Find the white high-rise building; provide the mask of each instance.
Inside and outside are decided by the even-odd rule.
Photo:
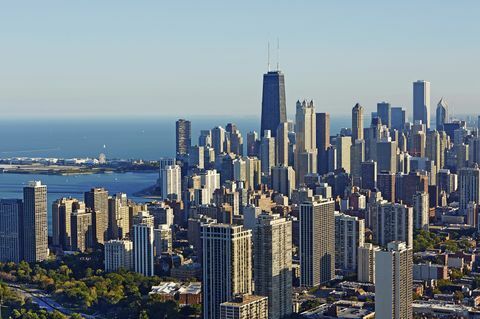
[[[30,181],[23,191],[24,196],[22,221],[23,225],[23,259],[28,262],[39,262],[47,259],[49,253],[48,244],[48,239],[47,204],[47,186],[42,184],[40,181]]]
[[[334,278],[335,262],[335,216],[334,218],[335,205],[334,201],[316,198],[301,204],[299,218],[299,236],[300,274],[300,285],[306,287],[313,287],[329,281]]]
[[[166,166],[162,173],[162,198],[165,199],[170,198],[177,199],[181,199],[181,169],[179,165],[173,165],[169,166]]]
[[[337,164],[337,168],[341,168],[345,169],[345,172],[350,173],[350,150],[352,143],[351,137],[347,136],[341,136],[336,138],[336,142]]]
[[[220,126],[219,126],[212,129],[211,132],[212,147],[214,148],[216,156],[217,155],[224,153],[225,145],[225,138],[226,132],[224,128]]]
[[[429,198],[428,193],[422,192],[417,192],[413,198],[413,215],[414,229],[419,230],[428,230],[429,226]]]
[[[115,196],[109,197],[108,201],[109,219],[109,235],[111,239],[121,239],[126,237],[130,230],[129,206],[128,205],[127,195],[124,193],[117,193]]]
[[[288,122],[280,123],[277,129],[276,140],[276,165],[281,165],[288,166],[289,162],[289,145],[288,132],[289,134]]]
[[[202,258],[203,278],[202,282],[203,306],[203,319],[215,319],[220,318],[220,305],[225,302],[230,301],[238,294],[251,294],[253,289],[252,276],[252,235],[250,230],[246,230],[241,226],[226,224],[220,224],[213,223],[202,225],[202,237],[203,251]]]
[[[294,164],[295,162],[296,181],[297,185],[303,183],[305,175],[312,173],[316,173],[317,167],[316,129],[316,115],[313,101],[308,102],[306,101],[301,102],[297,100],[296,107],[296,113],[295,134],[296,142],[295,157]]]
[[[469,202],[480,203],[480,170],[476,164],[474,167],[464,168],[460,168],[458,176],[458,186],[460,199],[459,202],[459,207],[462,212],[466,212],[467,207]]]
[[[212,170],[207,170],[201,173],[201,186],[206,189],[208,190],[208,194],[210,194],[210,200],[212,196],[215,190],[220,188],[220,173],[219,173],[214,169]],[[208,200],[209,203],[211,201],[209,200]]]
[[[375,283],[375,252],[380,251],[380,247],[374,245],[370,243],[365,243],[362,247],[358,247],[358,259],[357,280],[360,282],[364,282]]]
[[[271,136],[271,130],[266,130],[262,138],[260,146],[260,158],[261,162],[262,174],[266,176],[269,176],[271,172],[271,168],[275,165],[275,138]]]
[[[138,219],[139,222],[133,225],[133,244],[134,266],[135,272],[142,274],[145,276],[154,276],[154,249],[153,218],[143,211],[141,216]]]
[[[247,178],[246,169],[246,162],[244,158],[237,158],[233,160],[233,176],[235,181],[239,181],[246,182]]]
[[[363,140],[363,134],[364,108],[358,103],[353,107],[352,112],[352,136],[351,138],[353,144],[357,140]]]
[[[390,241],[402,241],[407,243],[408,247],[413,247],[413,208],[399,203],[393,203],[383,202],[374,206],[370,211],[371,217],[370,215],[371,228],[373,232],[373,239],[375,243],[382,246],[386,246]]]
[[[105,266],[105,271],[108,272],[116,271],[121,268],[128,270],[133,270],[133,245],[132,241],[123,239],[125,240],[111,240],[105,243],[105,258],[104,262]]]
[[[430,82],[420,80],[413,83],[413,118],[414,122],[420,121],[425,124],[427,129],[430,128]]]
[[[246,159],[245,157],[246,167],[246,188],[251,189],[255,189],[261,182],[261,162],[258,158],[254,157],[247,157]]]
[[[254,240],[254,266],[255,294],[268,297],[268,310],[269,318],[283,318],[292,313],[292,222],[283,218],[278,215],[262,214],[258,218],[253,232]]]
[[[365,221],[356,217],[341,213],[335,212],[335,260],[336,268],[339,269],[352,271],[356,271],[357,267],[357,253],[358,247],[362,247],[364,245]]]
[[[159,163],[159,174],[158,183],[157,183],[161,191],[161,189],[163,185],[162,177],[163,179],[163,172],[165,168],[165,167],[175,165],[176,163],[176,159],[174,158],[160,158]]]
[[[429,160],[434,161],[436,166],[436,170],[432,173],[436,174],[440,168],[441,164],[442,166],[441,159],[440,136],[439,132],[434,130],[435,131],[428,131],[426,137],[426,144],[425,155]]]
[[[413,279],[413,258],[412,249],[407,247],[404,242],[390,242],[385,250],[376,252],[375,278],[376,276],[375,289],[375,318],[405,319],[409,319],[413,318],[412,307],[413,297],[412,293]]]

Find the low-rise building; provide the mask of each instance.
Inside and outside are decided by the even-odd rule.
[[[181,305],[198,305],[202,303],[202,299],[201,283],[197,282],[193,282],[188,284],[173,282],[163,282],[156,286],[152,286],[151,290],[148,295],[154,295],[158,296],[163,301],[175,300]]]
[[[225,302],[220,305],[220,319],[268,319],[268,298],[263,296],[247,295],[243,295],[236,297],[231,301]]]
[[[413,265],[413,276],[414,280],[429,280],[448,279],[448,267],[444,265],[433,264],[430,262],[426,262],[428,263],[416,264]]]

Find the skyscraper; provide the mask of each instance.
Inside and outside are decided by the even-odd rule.
[[[276,164],[278,165],[282,164],[288,167],[289,163],[289,142],[288,135],[289,131],[287,121],[279,124],[277,131],[275,143],[276,149]]]
[[[259,150],[259,146],[260,142],[258,137],[258,133],[256,131],[252,131],[247,134],[247,156],[258,156]]]
[[[179,165],[171,165],[173,166],[168,166],[163,170],[162,181],[162,198],[165,199],[169,198],[170,199],[180,199],[181,191],[181,170]]]
[[[295,172],[292,167],[280,165],[272,167],[272,189],[286,196],[290,197],[292,192],[295,188]]]
[[[392,107],[391,110],[391,128],[398,130],[402,130],[404,127],[406,120],[406,114],[405,110],[402,109],[402,107]]]
[[[133,246],[134,266],[135,272],[142,274],[145,276],[154,276],[154,251],[153,216],[151,216],[145,212],[141,212],[135,225],[133,225]]]
[[[118,193],[108,199],[109,205],[109,239],[121,239],[126,237],[130,230],[130,219],[128,203],[127,196],[125,193]]]
[[[362,140],[363,138],[363,128],[364,114],[364,110],[362,106],[358,103],[353,107],[352,112],[352,135],[351,139],[353,144],[358,139]]]
[[[297,101],[296,106],[296,122],[295,127],[296,139],[295,162],[295,168],[297,184],[303,183],[304,176],[310,173],[316,173],[317,169],[316,129],[316,116],[313,101],[308,102],[304,100],[303,102]]]
[[[215,150],[215,155],[218,155],[223,153],[225,149],[225,136],[226,132],[224,128],[220,126],[216,127],[211,130],[212,138],[212,146]]]
[[[24,193],[23,216],[22,215],[23,228],[23,259],[28,262],[37,262],[45,260],[48,256],[48,245],[47,212],[47,185],[42,185],[40,181],[32,181],[23,189]]]
[[[17,199],[0,199],[0,262],[13,262],[17,263],[21,261],[23,254],[22,240],[23,230],[21,223],[21,216],[23,212],[23,204],[21,200]]]
[[[170,226],[165,224],[160,224],[157,229],[154,229],[154,239],[155,255],[159,257],[163,252],[170,253],[172,252],[172,230]]]
[[[380,141],[376,143],[376,148],[378,168],[379,171],[387,171],[392,173],[396,173],[397,169],[397,141]]]
[[[133,245],[132,241],[128,240],[111,240],[105,244],[105,271],[108,272],[116,271],[121,268],[128,270],[133,270],[133,263],[132,259],[133,255]]]
[[[430,128],[430,82],[420,80],[413,83],[413,118],[414,122],[419,121],[426,125],[426,129]]]
[[[52,242],[53,246],[61,247],[61,248],[66,250],[70,250],[71,244],[71,214],[76,208],[78,204],[78,200],[73,198],[62,198],[55,201],[52,205]]]
[[[328,149],[330,145],[330,117],[328,113],[316,113],[316,140],[318,153],[317,156],[317,169],[318,173],[322,174],[326,174],[328,171]]]
[[[180,119],[176,121],[176,152],[177,156],[182,156],[188,154],[188,151],[191,145],[191,122],[187,120],[183,119]]]
[[[344,169],[346,173],[350,173],[350,162],[351,154],[350,154],[352,142],[350,137],[346,136],[340,136],[336,138],[336,144],[337,164],[337,168],[342,168]]]
[[[350,216],[342,213],[335,212],[335,260],[336,268],[344,270],[355,271],[357,270],[357,248],[364,246],[365,221],[354,216]]]
[[[461,211],[465,213],[469,202],[480,203],[480,170],[476,164],[474,167],[468,168],[461,168],[459,171],[458,181],[459,197],[459,207]]]
[[[386,171],[382,171],[384,172],[380,172],[377,176],[377,187],[378,189],[381,193],[384,199],[388,201],[389,202],[395,202],[396,198],[396,185],[395,181],[397,176],[393,173]]]
[[[440,101],[438,102],[436,112],[436,129],[441,132],[444,128],[444,124],[448,122],[449,118],[448,117],[448,105],[444,98],[442,97]]]
[[[415,230],[428,230],[429,224],[429,198],[428,193],[422,192],[417,192],[413,198],[413,221]]]
[[[300,284],[304,287],[313,287],[329,281],[334,278],[335,262],[335,219],[334,215],[335,205],[334,200],[310,199],[310,201],[305,202],[300,205],[299,225],[299,240],[300,270]]]
[[[381,103],[377,103],[377,116],[380,118],[382,125],[386,125],[389,129],[392,125],[392,112],[390,103],[386,102],[379,102]]]
[[[278,71],[269,71],[263,75],[262,113],[261,116],[261,136],[263,137],[265,130],[270,130],[273,137],[276,137],[276,131],[279,124],[287,121],[286,108],[285,88],[284,75],[281,71],[277,70]]]
[[[92,214],[90,211],[86,211],[83,204],[83,208],[78,208],[71,213],[71,250],[74,251],[84,252],[88,249],[93,247],[93,235],[92,218]]]
[[[363,247],[358,247],[358,265],[357,276],[359,282],[366,282],[375,283],[375,253],[380,250],[380,248],[370,243],[365,243]]]
[[[377,278],[375,285],[375,317],[380,318],[403,319],[411,319],[413,316],[411,304],[413,300],[412,292],[413,278],[412,267],[413,269],[413,258],[412,249],[407,247],[406,243],[397,241],[389,243],[386,250],[378,251],[376,253],[375,277]]]
[[[374,160],[370,160],[361,163],[361,180],[362,184],[361,185],[362,189],[371,190],[372,190],[377,187],[377,164]]]
[[[260,151],[260,156],[262,171],[262,175],[269,176],[271,172],[271,168],[275,165],[275,138],[271,136],[271,132],[267,130],[263,135],[261,140]]]
[[[253,289],[252,280],[252,235],[250,230],[244,230],[243,226],[211,223],[202,225],[202,234],[203,256],[202,264],[203,272],[202,288],[203,300],[203,319],[215,319],[220,318],[220,304],[232,300],[236,294],[251,294]]]
[[[269,318],[283,318],[292,312],[292,222],[283,218],[278,215],[261,214],[257,219],[253,233],[254,235],[254,266],[255,294],[268,297],[268,310]]]
[[[480,137],[474,137],[469,140],[468,145],[468,159],[469,165],[473,166],[475,164],[480,164]]]
[[[426,139],[425,156],[430,160],[435,162],[437,170],[441,168],[440,166],[441,164],[441,150],[440,135],[438,131],[434,130],[427,132]],[[436,170],[434,173],[436,174]]]
[[[385,202],[377,205],[375,207],[371,212],[372,216],[370,216],[371,227],[373,234],[373,239],[375,243],[382,246],[386,246],[390,241],[402,241],[407,243],[408,247],[413,247],[413,209],[402,204]]]
[[[108,191],[103,188],[93,188],[89,191],[84,193],[85,204],[92,212],[93,236],[95,244],[104,244],[104,243],[108,237]]]
[[[350,150],[350,173],[351,173],[354,185],[361,186],[362,164],[365,159],[365,140],[355,140],[355,142],[351,145]]]

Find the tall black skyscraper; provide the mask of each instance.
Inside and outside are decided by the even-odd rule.
[[[191,122],[187,120],[183,119],[180,119],[176,121],[176,154],[181,156],[182,155],[186,155],[191,145]]]
[[[280,71],[268,71],[263,78],[263,92],[262,105],[261,128],[261,137],[263,137],[265,130],[270,130],[273,137],[276,137],[277,126],[281,123],[287,121],[285,91],[284,74]]]
[[[316,145],[318,150],[317,153],[317,173],[324,174],[328,173],[328,156],[327,151],[330,145],[330,115],[327,113],[316,113]]]

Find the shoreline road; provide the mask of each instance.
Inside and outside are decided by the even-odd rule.
[[[49,312],[58,311],[64,315],[69,316],[75,312],[64,307],[51,298],[50,296],[43,291],[36,289],[28,288],[24,286],[16,284],[7,284],[9,287],[24,297],[29,298],[41,308]],[[87,319],[93,319],[98,318],[97,316],[80,313],[81,316]]]

